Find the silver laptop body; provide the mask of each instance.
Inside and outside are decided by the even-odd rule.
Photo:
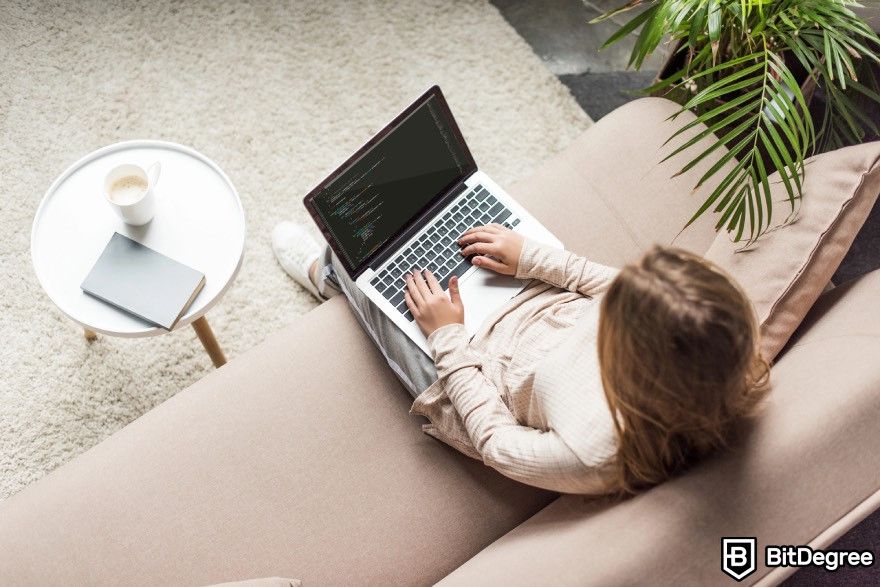
[[[465,328],[473,335],[484,320],[523,289],[524,282],[476,267],[461,256],[457,238],[470,228],[496,222],[536,241],[562,248],[562,243],[476,165],[439,88],[434,85],[308,194],[303,202],[351,278],[367,297],[427,354],[427,342],[404,302],[404,275],[414,268],[431,270],[446,290],[451,276],[458,275],[465,312]]]

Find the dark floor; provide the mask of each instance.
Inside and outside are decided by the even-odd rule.
[[[525,0],[492,0],[494,4],[546,64],[548,68],[566,84],[585,111],[595,120],[638,96],[637,91],[650,83],[665,61],[665,54],[650,56],[643,68],[643,72],[626,71],[630,53],[636,37],[632,36],[600,51],[603,42],[629,19],[625,16],[619,16],[611,20],[595,24],[588,24],[590,20],[602,14],[603,10],[615,7],[619,2],[604,0],[584,1],[578,0],[544,0],[540,2]]]
[[[602,43],[628,16],[618,16],[611,22],[589,25],[589,21],[609,9],[624,4],[627,0],[545,0],[541,2],[530,0],[491,0],[508,21],[531,46],[535,52],[569,89],[585,111],[595,120],[638,96],[636,91],[650,84],[665,60],[665,55],[653,55],[640,72],[627,71],[628,57],[636,36],[603,51],[598,50]],[[878,202],[834,276],[833,283],[839,284],[880,267],[880,202]],[[784,584],[789,587],[820,585],[880,585],[880,563],[872,567],[855,570],[844,568],[832,573],[813,568],[802,569]],[[876,512],[841,538],[831,549],[872,549],[876,554],[880,549],[880,512]]]

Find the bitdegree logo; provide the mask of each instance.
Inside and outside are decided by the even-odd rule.
[[[798,567],[813,566],[822,567],[829,572],[833,572],[844,566],[857,567],[874,565],[875,554],[869,550],[817,550],[805,545],[766,545],[764,563],[766,567]],[[757,537],[721,537],[721,570],[736,581],[740,581],[755,572],[757,565]]]
[[[808,546],[799,546],[785,545],[781,546],[767,545],[765,549],[765,565],[769,567],[793,567],[816,566],[824,567],[826,571],[833,572],[844,566],[872,566],[874,562],[874,553],[869,550],[860,551],[832,550],[827,551],[815,550]]]

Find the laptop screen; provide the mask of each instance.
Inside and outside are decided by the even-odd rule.
[[[422,211],[473,171],[473,161],[462,140],[440,91],[427,94],[377,136],[374,141],[330,177],[328,182],[316,189],[311,202],[335,241],[334,249],[351,271],[356,271],[387,242],[402,232]]]

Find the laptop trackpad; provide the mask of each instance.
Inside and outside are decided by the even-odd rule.
[[[479,268],[460,282],[460,290],[465,309],[465,327],[470,334],[474,334],[486,318],[521,291],[524,286],[524,282],[507,276],[503,276],[487,270]]]

